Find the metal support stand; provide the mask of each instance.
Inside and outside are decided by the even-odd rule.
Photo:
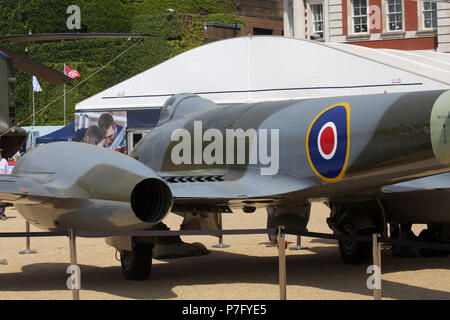
[[[303,246],[301,244],[301,237],[299,234],[297,237],[297,242],[296,246],[292,246],[288,248],[291,250],[304,250],[309,248],[305,246]]]
[[[212,245],[213,248],[226,248],[231,246],[223,243],[223,235],[219,235],[219,243],[217,244]],[[222,213],[218,213],[218,224],[221,231],[222,229]]]
[[[75,230],[71,228],[70,233],[70,238],[69,236],[70,244],[70,256],[71,266],[73,266],[77,267],[77,262],[76,243],[76,239]],[[79,289],[76,288],[76,281],[75,277],[72,277],[72,285],[73,300],[79,300]],[[76,271],[72,269],[72,276],[73,276]]]
[[[280,300],[286,300],[286,281],[287,283],[286,274],[286,261],[285,248],[284,241],[285,237],[283,228],[280,225],[278,228],[278,239],[279,261],[279,276],[280,296]]]
[[[373,265],[377,267],[379,272],[379,277],[376,281],[376,285],[374,287],[374,299],[376,300],[380,300],[382,299],[381,278],[381,246],[378,242],[378,236],[377,234],[373,234],[372,238],[373,248]]]
[[[26,249],[19,252],[21,254],[35,254],[38,252],[35,250],[30,249],[30,238],[28,235],[26,238]],[[26,225],[26,233],[29,233],[30,231],[30,224],[27,220]]]

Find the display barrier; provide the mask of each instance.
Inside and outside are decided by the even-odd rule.
[[[296,250],[294,251],[303,250],[307,250],[308,248],[307,246],[303,246],[301,243],[301,236],[299,235],[297,235],[296,240],[296,244],[295,246],[291,246],[290,245],[289,250]]]
[[[317,233],[313,232],[301,231],[292,229],[285,229],[284,232],[291,235],[298,235],[313,238],[318,238],[336,240],[350,241],[367,242],[372,242],[372,235],[366,235],[368,236],[360,235],[332,234]],[[446,251],[450,251],[450,244],[442,243],[429,242],[425,242],[413,240],[409,240],[389,238],[378,236],[378,242],[385,244],[389,244],[398,245],[404,247],[422,248],[440,250]]]
[[[37,252],[36,250],[32,250],[30,247],[30,237],[27,236],[26,239],[26,249],[19,252],[21,254],[36,254]],[[29,233],[30,231],[30,224],[27,220],[26,225],[26,232]]]
[[[219,235],[218,237],[219,239],[219,243],[212,246],[214,248],[226,248],[230,247],[230,245],[223,243],[223,235]],[[222,213],[218,213],[218,224],[221,231],[222,229]]]
[[[61,231],[55,232],[16,232],[0,233],[0,238],[37,237],[56,237],[65,236],[69,238],[69,242],[71,262],[71,270],[77,270],[76,239],[77,236],[94,238],[99,237],[126,236],[152,237],[173,236],[203,236],[207,235],[211,236],[236,235],[265,234],[276,230],[275,229],[246,229],[224,230],[190,230],[168,231],[155,230],[143,231],[112,231],[108,232],[86,231],[77,231],[72,229],[65,232]],[[278,235],[278,243],[284,244],[285,235],[305,236],[305,237],[347,241],[370,242],[373,244],[373,249],[374,265],[381,271],[381,243],[398,245],[404,247],[422,248],[446,251],[450,251],[450,244],[417,241],[387,238],[375,234],[366,236],[362,235],[328,234],[286,229],[280,226],[277,231]],[[285,301],[287,280],[286,273],[286,258],[284,245],[278,245],[279,257],[279,275],[280,299]],[[381,299],[381,286],[374,286],[374,299],[378,300]],[[74,301],[79,299],[79,286],[72,287]],[[71,278],[74,285],[76,278]],[[72,275],[76,272],[72,271]]]
[[[286,270],[285,239],[285,234],[283,228],[279,225],[278,232],[278,239],[279,263],[279,278],[280,296],[280,300],[286,300],[286,293],[287,277]]]

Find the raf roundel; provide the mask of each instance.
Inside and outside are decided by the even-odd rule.
[[[306,141],[306,149],[309,162],[315,174],[324,180],[333,182],[341,180],[344,175],[348,160],[349,153],[350,129],[350,109],[348,103],[340,103],[327,108],[318,115],[311,124],[308,130]]]
[[[317,143],[320,155],[325,159],[328,160],[332,159],[336,152],[337,148],[337,132],[336,125],[332,122],[328,122],[321,128],[318,137],[318,141]]]

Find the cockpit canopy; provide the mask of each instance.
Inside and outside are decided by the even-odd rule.
[[[202,98],[195,94],[183,93],[181,94],[177,94],[169,98],[165,103],[161,110],[160,120],[158,126],[170,120],[179,118],[207,109],[217,108],[217,104],[210,100]]]

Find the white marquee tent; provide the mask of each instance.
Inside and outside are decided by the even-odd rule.
[[[196,93],[219,104],[255,102],[335,96],[370,94],[376,93],[444,89],[450,88],[450,58],[448,54],[426,51],[406,51],[368,48],[345,44],[326,44],[318,42],[273,36],[259,36],[236,38],[215,42],[190,50],[85,100],[76,105],[77,112],[158,108],[172,95],[178,93]]]

